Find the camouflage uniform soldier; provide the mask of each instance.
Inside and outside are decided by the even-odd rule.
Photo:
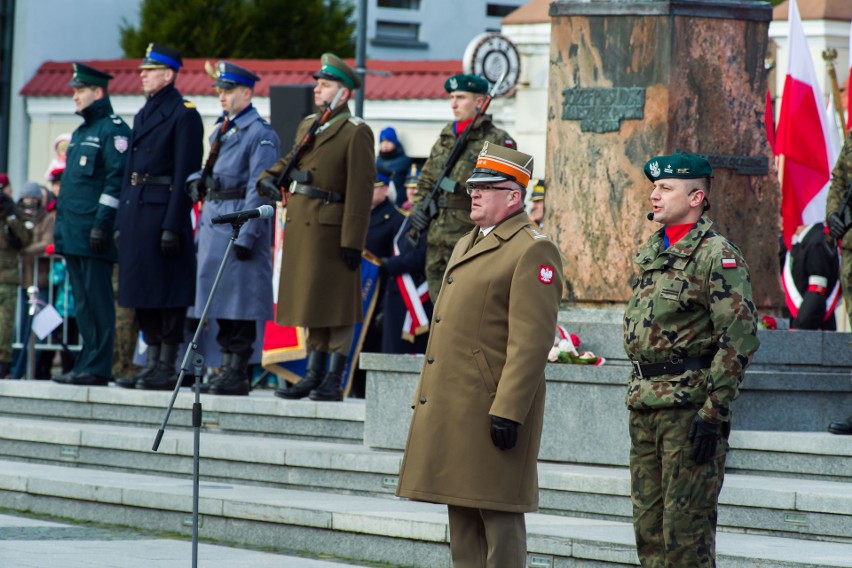
[[[494,125],[490,115],[485,114],[473,124],[466,148],[448,176],[453,189],[452,193],[442,193],[438,216],[429,224],[428,218],[420,221],[424,226],[428,225],[426,265],[425,271],[431,298],[436,301],[448,260],[459,238],[470,231],[473,226],[470,216],[471,199],[465,192],[464,183],[471,175],[479,154],[485,142],[516,149],[516,143],[508,133]],[[443,129],[421,171],[417,191],[413,201],[412,225],[416,226],[418,216],[424,216],[426,212],[418,211],[417,206],[429,193],[437,182],[437,178],[444,166],[458,137],[476,115],[488,92],[489,84],[485,79],[474,75],[459,74],[449,78],[444,86],[450,97],[451,106],[455,120]]]
[[[845,141],[839,157],[832,172],[830,186],[826,206],[826,221],[830,234],[840,243],[840,281],[846,308],[850,321],[852,321],[852,233],[848,232],[852,224],[852,202],[840,211],[840,206],[844,203],[848,189],[852,181],[852,133]],[[852,414],[847,419],[830,423],[828,429],[830,433],[845,435],[852,435]]]
[[[713,223],[702,214],[708,207],[711,167],[705,159],[688,154],[655,157],[644,166],[645,175],[652,181],[653,220],[665,226],[653,234],[635,258],[637,272],[632,281],[633,294],[624,313],[624,348],[634,366],[626,389],[631,441],[630,461],[634,530],[640,563],[647,567],[689,566],[693,568],[715,566],[715,540],[718,494],[722,486],[731,412],[730,407],[751,357],[759,346],[749,272],[739,249],[711,228]]]
[[[0,378],[5,378],[9,375],[12,358],[12,347],[16,317],[16,302],[18,295],[17,290],[20,279],[19,274],[19,251],[31,242],[31,234],[16,215],[16,207],[12,198],[4,192],[0,192],[0,246],[0,321],[4,322],[0,327]]]

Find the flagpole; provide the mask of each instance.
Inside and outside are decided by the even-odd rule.
[[[822,59],[826,62],[827,70],[831,84],[834,106],[836,112],[838,116],[841,133],[841,140],[845,135],[845,131],[844,124],[846,123],[843,111],[841,97],[835,69],[834,61],[837,57],[837,51],[833,48],[828,48],[822,51]]]

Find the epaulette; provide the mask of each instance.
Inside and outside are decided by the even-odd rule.
[[[399,213],[406,216],[410,213],[406,210],[395,206],[395,208],[397,211]]]
[[[123,121],[120,116],[116,114],[112,114],[108,117],[111,119],[114,124],[119,125],[123,123]]]
[[[260,147],[261,146],[274,146],[274,142],[272,140],[268,139],[264,139],[259,142]]]
[[[347,120],[351,123],[357,126],[359,126],[366,123],[365,122],[362,118],[356,116],[352,116]]]
[[[530,224],[529,224],[524,227],[526,231],[534,240],[541,239],[550,239],[549,235],[538,230],[537,228]]]
[[[186,108],[195,109],[196,107],[197,106],[193,103],[189,101],[184,99],[183,102],[183,103]]]
[[[315,119],[317,115],[318,114],[314,113],[307,116],[303,119],[303,123],[305,121],[311,121]]]

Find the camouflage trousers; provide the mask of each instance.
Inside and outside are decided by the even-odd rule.
[[[425,272],[428,283],[429,294],[434,304],[437,300],[438,294],[440,290],[445,270],[455,245],[462,236],[471,231],[474,225],[470,218],[470,211],[464,210],[447,208],[441,209],[437,218],[433,220],[429,227],[427,235],[427,246]]]
[[[840,270],[839,277],[846,310],[851,325],[852,323],[852,250],[843,248],[840,257]]]
[[[18,293],[18,289],[16,284],[10,284],[0,283],[0,322],[4,322],[0,327],[0,362],[12,363],[12,346],[14,339],[16,316],[16,308]]]
[[[673,408],[650,411],[629,411],[631,495],[633,506],[633,524],[638,555],[642,566],[648,568],[700,568],[715,567],[715,543],[718,495],[723,483],[727,441],[721,438],[715,458],[705,464],[698,465],[689,457],[691,446],[688,437],[689,428],[698,410]]]
[[[118,295],[118,266],[116,262],[112,277],[112,282],[115,300],[115,311],[116,317],[112,372],[114,377],[126,377],[134,374],[140,369],[132,362],[136,348],[139,329],[134,309],[119,306],[117,301]]]

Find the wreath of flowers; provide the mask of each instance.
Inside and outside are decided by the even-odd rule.
[[[561,326],[557,326],[553,346],[548,355],[548,361],[553,362],[599,366],[605,363],[605,358],[595,355],[590,351],[579,352],[578,349],[581,345],[581,339],[575,334],[570,334]]]

